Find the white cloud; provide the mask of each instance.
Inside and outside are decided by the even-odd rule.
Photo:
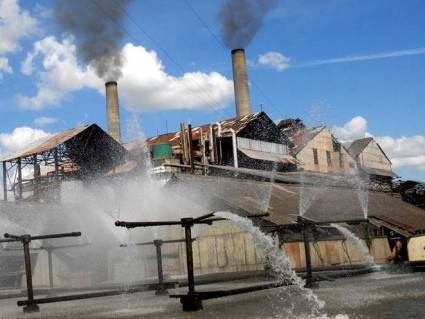
[[[43,126],[55,123],[59,120],[57,118],[47,117],[39,117],[35,119],[34,118],[33,124],[37,126]]]
[[[0,65],[0,77],[2,71],[6,73],[12,73],[12,70],[8,63],[4,64],[5,55],[18,51],[20,48],[19,43],[22,38],[35,34],[38,30],[38,21],[26,10],[21,9],[17,0],[0,0],[0,58],[3,58],[3,62]]]
[[[342,141],[348,141],[369,136],[373,136],[374,138],[379,144],[392,162],[394,168],[406,168],[425,171],[425,136],[421,135],[412,136],[408,137],[404,136],[400,137],[382,136],[374,136],[367,132],[367,122],[362,116],[356,116],[341,127],[335,126],[332,129],[334,135]]]
[[[333,134],[339,139],[343,142],[350,141],[357,139],[362,138],[368,135],[367,132],[367,120],[360,116],[356,116],[346,123],[341,127],[335,126],[332,129]]]
[[[129,43],[123,47],[122,54],[125,61],[122,70],[123,74],[119,81],[119,90],[120,98],[128,109],[138,111],[150,111],[164,109],[203,109],[207,108],[216,109],[225,107],[233,98],[233,83],[217,72],[204,73],[200,72],[190,72],[178,77],[167,74],[164,66],[154,51],[148,51],[143,47]],[[36,74],[39,79],[37,96],[20,96],[17,103],[23,108],[39,110],[48,106],[57,105],[70,93],[85,88],[96,89],[99,93],[104,94],[104,82],[96,76],[89,66],[83,67],[79,65],[76,56],[76,48],[71,37],[59,42],[53,37],[48,37],[35,43],[34,48],[23,62],[21,71],[27,75]],[[37,70],[35,59],[40,56],[42,57],[42,66]]]
[[[28,53],[26,58],[22,64],[21,70],[23,74],[28,75],[35,73],[39,79],[38,86],[38,91],[36,95],[31,97],[23,96],[18,96],[18,105],[22,108],[26,109],[39,110],[52,105],[58,105],[62,99],[66,97],[68,93],[82,89],[86,87],[93,88],[99,87],[102,83],[100,79],[88,68],[83,69],[78,63],[76,56],[76,48],[71,37],[65,39],[59,43],[54,36],[50,36],[34,43],[33,51]],[[42,70],[35,69],[35,59],[42,55]]]
[[[11,74],[13,73],[13,69],[10,67],[8,59],[4,57],[0,57],[0,79],[2,79],[3,75],[3,73],[7,73]]]
[[[0,133],[0,153],[2,156],[9,155],[21,150],[30,145],[40,140],[50,136],[51,134],[40,129],[36,129],[29,127],[16,127],[11,133]]]
[[[275,52],[271,51],[259,56],[258,61],[259,65],[260,64],[274,69],[278,71],[282,71],[288,68],[289,68],[290,58],[285,56],[278,52]]]
[[[389,137],[391,136],[375,137],[375,138],[380,145],[386,152],[390,158],[392,162],[394,167],[406,167],[413,168],[418,170],[425,171],[425,136],[416,135],[418,136],[407,137],[403,136],[398,138]]]

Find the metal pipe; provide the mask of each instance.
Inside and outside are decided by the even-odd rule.
[[[33,154],[33,192],[34,198],[37,202],[39,199],[39,188],[38,186],[41,173],[40,170],[40,166],[38,165],[38,161],[36,153],[34,156]]]
[[[17,159],[18,181],[18,199],[22,199],[23,198],[23,194],[22,177],[22,169],[21,158],[19,158]]]
[[[217,137],[221,138],[222,136],[222,131],[220,122],[215,122],[215,125],[217,125]]]
[[[167,292],[164,286],[163,266],[162,261],[162,251],[161,247],[163,243],[162,240],[154,240],[154,244],[156,249],[157,262],[158,282],[158,286],[156,291],[156,295],[160,295],[167,294]]]
[[[216,122],[215,125],[217,125],[217,135],[219,147],[217,149],[217,161],[220,166],[222,163],[222,130],[220,122]]]
[[[161,240],[162,244],[180,243],[185,242],[185,239],[178,239],[174,240]],[[136,243],[133,245],[138,246],[143,246],[154,245],[154,241],[150,242]],[[128,247],[128,245],[126,244],[121,244],[120,247]],[[192,238],[192,241],[196,241],[196,238]]]
[[[210,160],[213,164],[215,162],[214,145],[213,128],[211,124],[209,127],[209,142],[210,156]]]
[[[50,249],[46,249],[47,253],[48,261],[49,279],[49,286],[51,290],[54,286],[53,279],[53,267],[52,254],[52,250]]]
[[[29,244],[31,240],[29,236],[25,236],[22,241],[23,245],[24,252],[25,270],[26,274],[27,296],[28,303],[27,306],[22,310],[25,312],[35,312],[39,311],[39,307],[34,303],[34,297],[32,281],[32,276],[31,261]]]
[[[109,291],[105,291],[90,293],[74,295],[51,297],[44,298],[34,299],[34,304],[41,304],[59,302],[78,300],[103,297],[120,295],[129,294],[139,292],[144,292],[151,286],[150,284],[147,288],[145,284],[144,286],[137,288],[128,288],[117,290]],[[29,300],[19,300],[17,303],[18,306],[24,306],[29,304]]]
[[[189,146],[189,154],[190,160],[191,172],[193,175],[195,170],[194,163],[194,159],[193,144],[192,127],[192,125],[190,124],[188,124],[188,128]]]
[[[142,227],[163,226],[176,225],[181,225],[181,221],[168,221],[148,222],[130,222],[120,221],[116,221],[114,226],[121,227],[131,228]]]
[[[31,236],[30,237],[31,240],[52,239],[54,238],[73,237],[79,237],[81,236],[81,232],[72,232],[70,233],[51,234],[47,235]]]
[[[228,130],[231,132],[232,136],[232,141],[233,157],[234,167],[237,168],[239,167],[238,163],[237,148],[237,140],[235,131],[231,128]]]
[[[309,238],[309,236],[312,230],[311,228],[311,224],[304,223],[303,235],[305,252],[306,270],[307,271],[306,278],[306,282],[305,286],[308,288],[312,288],[313,286],[313,277],[312,273],[311,256]]]
[[[185,230],[185,238],[186,250],[187,268],[188,284],[189,294],[194,294],[195,290],[194,275],[193,254],[192,241],[191,228],[194,224],[192,218],[182,218],[181,222]]]
[[[56,185],[55,191],[56,189],[56,199],[59,203],[60,199],[60,193],[59,174],[59,161],[58,150],[59,149],[55,148],[54,153],[55,175],[55,179]]]

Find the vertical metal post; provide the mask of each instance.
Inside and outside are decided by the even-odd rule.
[[[26,276],[27,292],[28,301],[28,305],[23,308],[24,313],[25,312],[37,312],[40,310],[39,309],[38,305],[34,303],[34,296],[33,291],[32,276],[31,261],[29,244],[30,242],[30,237],[29,235],[25,235],[22,240],[24,252],[24,256]]]
[[[306,270],[306,282],[305,287],[310,288],[314,288],[313,277],[312,272],[311,257],[310,246],[310,242],[309,238],[311,233],[313,229],[311,224],[307,222],[306,221],[303,225],[303,235],[305,252]]]
[[[154,244],[156,249],[157,261],[158,281],[158,286],[156,291],[156,295],[162,295],[167,294],[167,291],[164,286],[163,266],[162,261],[162,251],[161,247],[163,243],[162,240],[154,240]]]
[[[191,172],[193,175],[194,171],[194,161],[193,146],[192,129],[192,128],[191,124],[188,124],[188,128],[189,144],[189,155],[191,168]]]
[[[22,171],[21,158],[18,158],[17,161],[17,167],[18,173],[17,171],[18,181],[18,199],[22,199],[23,195],[22,178]]]
[[[55,188],[56,194],[56,199],[59,203],[60,199],[60,191],[59,174],[59,163],[58,154],[58,150],[59,149],[55,148],[54,153],[55,175],[56,189]]]
[[[46,249],[48,258],[49,277],[49,286],[51,290],[54,286],[53,277],[53,268],[52,253],[52,249],[50,248],[48,248]]]
[[[193,293],[195,291],[194,276],[193,255],[192,239],[191,232],[191,228],[193,224],[193,219],[191,224],[189,220],[184,226],[185,230],[186,252],[187,261],[188,279],[188,285],[189,293]]]
[[[40,171],[37,160],[37,155],[33,155],[33,191],[34,199],[37,201],[39,198],[39,189],[38,185],[39,181]]]
[[[188,294],[180,299],[183,306],[183,311],[197,311],[202,309],[202,302],[198,295],[197,295],[195,291],[194,272],[193,258],[192,239],[191,228],[194,224],[193,218],[181,218],[182,225],[185,229],[185,238],[186,252],[187,264],[188,286]]]
[[[4,201],[7,201],[7,171],[6,162],[3,162],[3,197]]]

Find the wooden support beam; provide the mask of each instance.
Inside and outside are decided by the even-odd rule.
[[[7,171],[6,162],[3,162],[3,197],[4,201],[7,201]]]
[[[18,186],[18,199],[22,199],[23,197],[23,193],[22,176],[22,169],[21,158],[18,158],[17,161],[17,168]]]

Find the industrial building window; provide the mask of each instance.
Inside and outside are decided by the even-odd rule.
[[[326,151],[326,154],[328,167],[332,167],[332,164],[331,155],[330,151]]]
[[[314,160],[314,164],[319,164],[318,156],[318,152],[316,148],[313,148],[313,154]]]
[[[341,170],[342,169],[344,168],[344,154],[340,153],[339,162]]]

